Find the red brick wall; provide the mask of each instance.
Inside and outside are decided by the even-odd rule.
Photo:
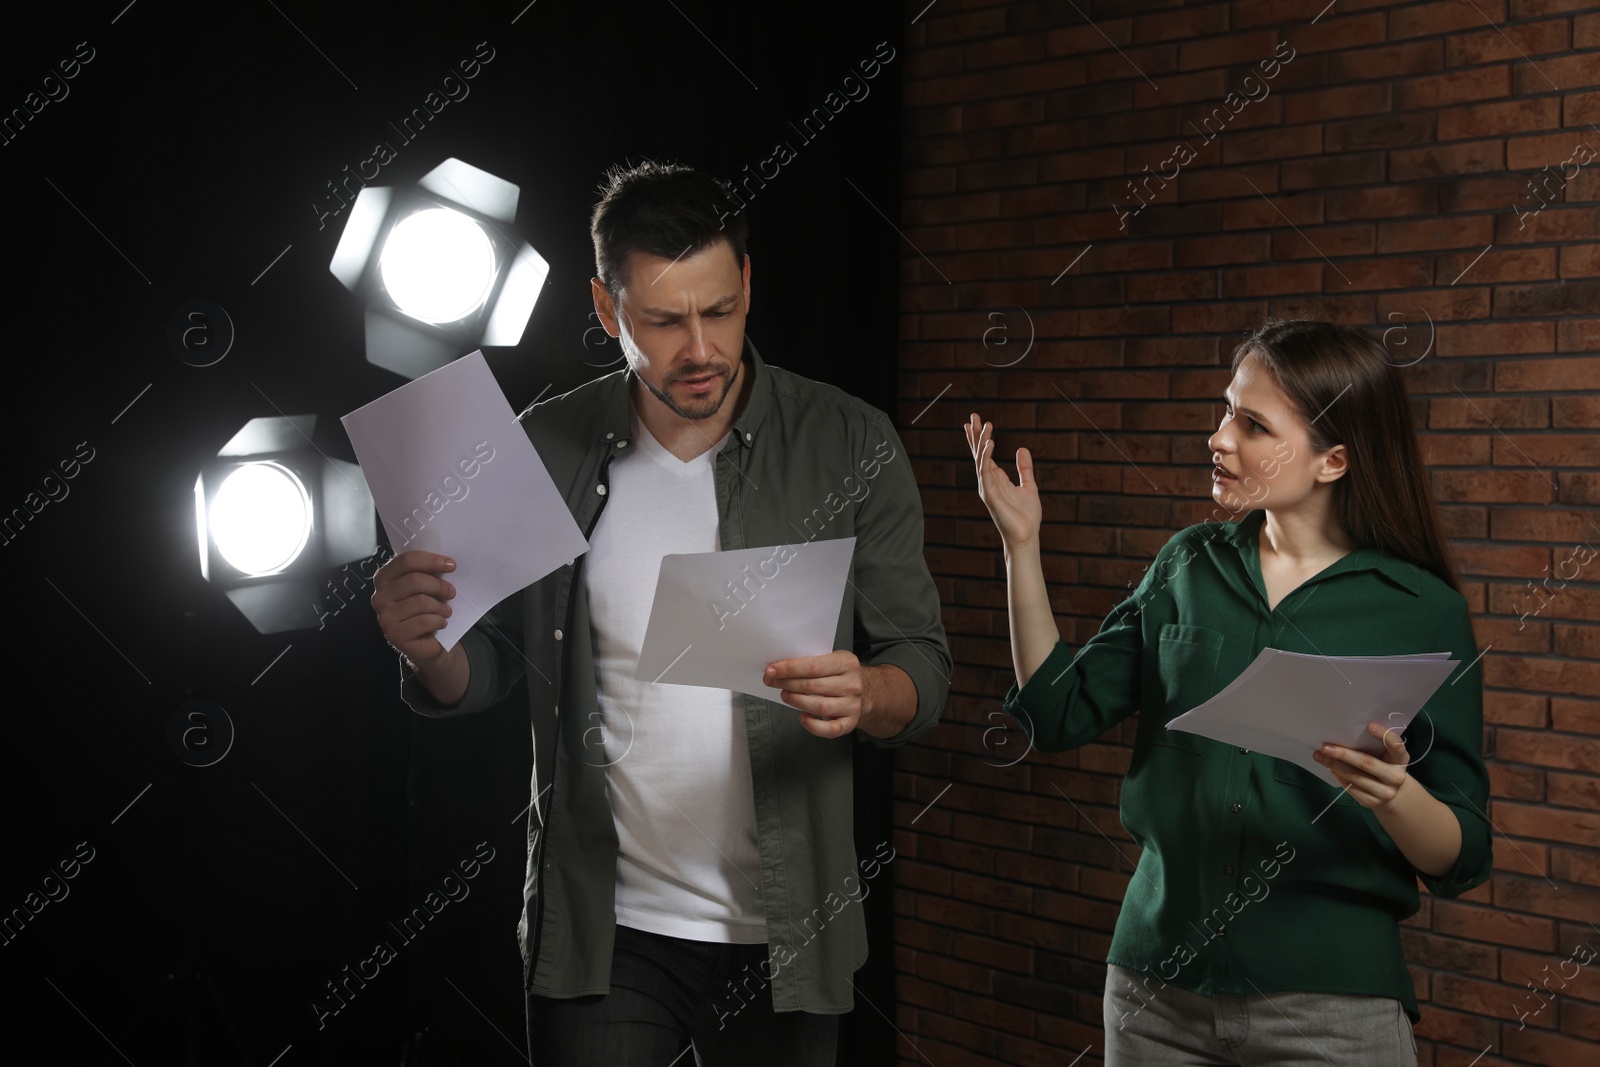
[[[974,409],[999,425],[997,459],[1026,444],[1038,458],[1045,497],[1045,566],[1064,639],[1086,641],[1172,532],[1210,515],[1206,434],[1216,426],[1233,341],[1270,315],[1328,318],[1383,332],[1412,389],[1424,446],[1485,654],[1485,744],[1492,772],[1496,870],[1491,882],[1458,901],[1425,900],[1404,934],[1424,1014],[1417,1030],[1423,1065],[1595,1063],[1600,1050],[1600,960],[1562,987],[1562,964],[1581,943],[1600,947],[1600,727],[1600,562],[1562,584],[1578,545],[1600,545],[1600,164],[1573,157],[1579,143],[1600,150],[1600,4],[1555,0],[1127,2],[1000,2],[911,0],[906,53],[900,424],[924,491],[929,561],[941,589],[956,668],[946,723],[901,758],[897,775],[896,939],[902,1064],[981,1065],[1098,1063],[1104,955],[1136,853],[1116,814],[1132,723],[1073,753],[1025,758],[998,705],[1011,680],[1000,542],[980,503],[959,423]],[[1174,147],[1183,140],[1198,153],[1172,177]],[[1547,980],[1556,997],[1539,1011],[1529,987]]]

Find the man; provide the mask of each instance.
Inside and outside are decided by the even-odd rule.
[[[590,551],[499,605],[446,654],[435,637],[454,594],[444,556],[412,551],[380,570],[372,602],[386,637],[402,654],[402,699],[419,714],[452,715],[486,710],[527,680],[535,746],[524,912],[518,928],[525,965],[530,1053],[539,1067],[668,1067],[692,1046],[699,1065],[833,1065],[838,1015],[853,1007],[851,976],[867,955],[861,901],[894,852],[886,843],[859,863],[852,842],[852,734],[881,746],[902,745],[935,724],[947,696],[950,665],[936,591],[922,554],[922,514],[910,463],[886,414],[838,390],[766,364],[744,333],[751,295],[745,221],[726,185],[687,168],[649,163],[612,172],[591,220],[598,274],[591,284],[597,315],[625,352],[628,367],[531,408],[524,426],[590,544]],[[769,663],[764,681],[782,692],[782,704],[738,693],[633,679],[663,554],[774,547],[768,580],[783,581],[781,565],[812,540],[857,537],[832,653]],[[759,583],[706,592],[731,614],[759,593]]]

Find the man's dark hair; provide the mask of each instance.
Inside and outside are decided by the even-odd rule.
[[[591,221],[591,234],[595,248],[598,277],[615,299],[626,281],[628,253],[637,251],[674,260],[700,251],[720,240],[726,240],[741,270],[746,252],[747,226],[740,201],[727,183],[680,164],[660,164],[647,160],[631,166],[616,166],[607,171]]]

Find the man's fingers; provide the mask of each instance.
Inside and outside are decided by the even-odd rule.
[[[774,684],[779,680],[801,678],[819,678],[840,674],[849,664],[850,652],[837,651],[820,656],[795,658],[770,662],[765,673],[767,684]]]

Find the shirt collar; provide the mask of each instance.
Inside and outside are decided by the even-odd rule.
[[[1422,570],[1412,562],[1398,558],[1376,545],[1366,545],[1355,548],[1322,572],[1320,576],[1349,571],[1375,570],[1415,595],[1421,596],[1424,590]],[[1251,550],[1259,552],[1259,534],[1265,519],[1265,510],[1257,508],[1249,511],[1244,517],[1229,524],[1222,537],[1241,551]]]
[[[746,336],[741,354],[742,372],[749,375],[744,409],[732,425],[729,436],[743,445],[750,447],[771,405],[773,388],[771,374],[750,339]],[[632,419],[637,416],[630,404],[637,375],[630,364],[620,376],[621,387],[611,401],[611,412],[604,429],[604,438],[607,442],[632,441],[634,436]]]

